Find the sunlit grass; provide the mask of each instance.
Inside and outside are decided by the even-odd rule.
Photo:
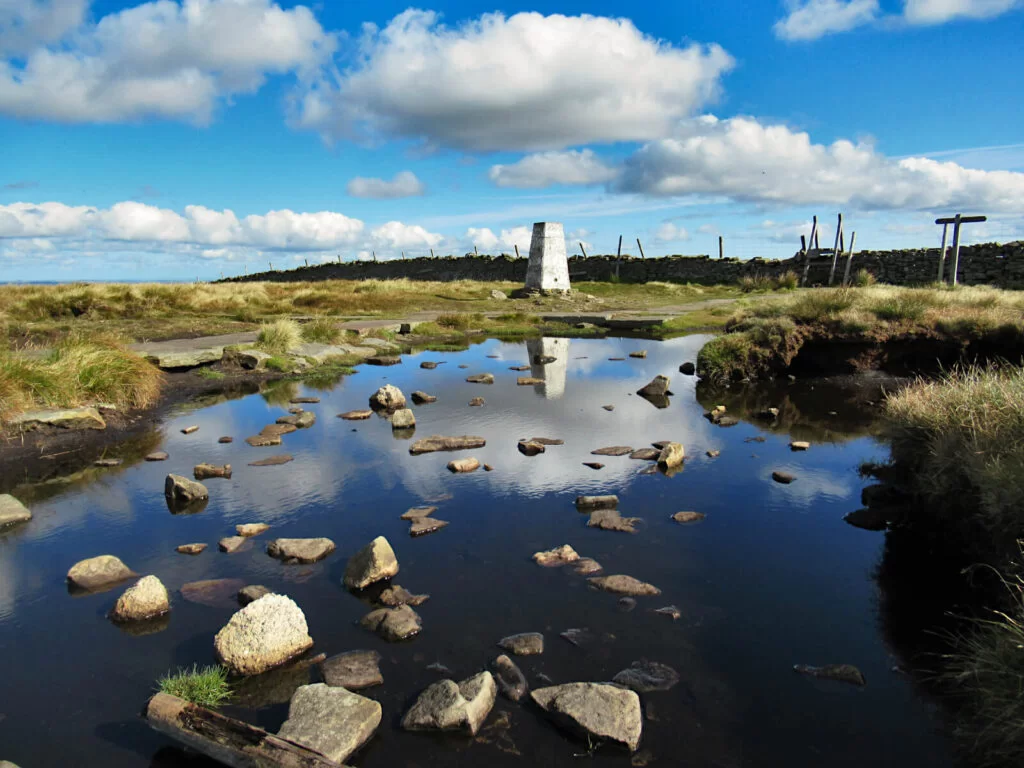
[[[166,674],[157,681],[158,690],[163,693],[174,696],[206,708],[216,708],[227,702],[231,695],[230,687],[227,681],[227,670],[220,666],[208,666],[201,669],[195,664],[191,669],[179,669],[173,673]]]

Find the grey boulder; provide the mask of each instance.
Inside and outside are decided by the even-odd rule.
[[[459,730],[475,735],[493,707],[497,690],[494,679],[490,672],[484,671],[457,684],[451,680],[443,680],[433,684],[423,691],[402,719],[402,727],[408,730]]]
[[[375,632],[384,639],[391,642],[395,642],[407,639],[419,633],[422,627],[422,623],[418,614],[407,604],[392,608],[379,608],[369,613],[360,620],[360,624],[365,628]]]
[[[8,494],[2,494],[0,497],[0,527],[30,520],[32,516],[31,512],[15,497]]]
[[[373,734],[381,722],[382,709],[379,703],[339,687],[332,687],[322,683],[301,686],[292,697],[287,719],[278,732],[278,736],[318,751],[337,763],[341,763],[364,744]]]
[[[639,697],[635,692],[610,684],[581,682],[548,687],[534,690],[530,698],[560,726],[583,736],[614,741],[634,752],[638,748],[642,732],[642,716]]]
[[[394,577],[399,571],[399,565],[393,549],[385,537],[379,536],[350,558],[346,566],[344,577],[344,585],[351,589],[363,589],[376,582]]]

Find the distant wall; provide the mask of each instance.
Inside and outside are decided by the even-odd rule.
[[[263,281],[348,280],[404,278],[445,282],[464,279],[474,280],[524,282],[528,259],[505,256],[469,256],[462,257],[420,258],[401,260],[330,263],[284,271],[267,272],[229,279],[224,282]],[[800,256],[782,260],[718,258],[706,256],[668,256],[656,258],[623,257],[619,265],[620,280],[624,282],[643,282],[656,281],[710,284],[733,283],[745,276],[763,275],[776,276],[791,270],[801,275],[804,264]],[[964,284],[989,284],[1006,288],[1024,288],[1024,241],[1004,244],[982,244],[961,247],[958,281]],[[939,248],[906,250],[857,252],[854,257],[852,270],[867,269],[880,282],[903,285],[930,283],[937,279]],[[575,281],[608,281],[615,273],[616,258],[612,256],[569,257],[570,278]],[[832,258],[812,259],[808,284],[827,284]],[[837,280],[841,279],[846,259],[842,257],[837,267]],[[946,278],[952,274],[951,258],[946,259]]]

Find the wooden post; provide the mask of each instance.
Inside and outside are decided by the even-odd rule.
[[[958,276],[960,238],[960,231],[962,220],[962,215],[958,213],[955,217],[953,229],[953,241],[952,245],[953,257],[952,274],[951,285],[957,286]]]
[[[622,235],[620,235],[618,243],[616,263],[615,264],[615,277],[618,281],[620,274],[621,247],[622,243]]]
[[[516,256],[517,259],[521,258],[520,257],[517,244],[514,244],[514,248]]]
[[[478,249],[476,245],[474,245],[474,255],[478,255]]]
[[[801,253],[805,253],[807,249],[806,236],[801,234],[800,238],[801,242]]]
[[[587,255],[583,246],[582,242],[579,242],[579,246],[583,255],[584,258],[587,258]]]
[[[372,250],[371,252],[373,261],[376,262],[376,260],[375,251]]]
[[[724,258],[724,241],[723,236],[719,235],[718,239],[719,253],[719,257],[720,259]]]
[[[838,215],[838,221],[832,257],[832,260],[828,283],[829,287],[833,284],[839,251],[842,232],[842,214],[841,211]]]
[[[404,250],[401,251],[402,258],[404,261],[406,257],[405,256]]]
[[[855,230],[852,234],[851,239],[850,249],[847,255],[847,259],[843,281],[843,285],[849,285],[851,266],[855,248],[856,233]]]
[[[805,285],[808,278],[810,263],[810,248],[805,251],[805,257],[804,270],[800,283],[801,287]],[[817,234],[817,218],[815,214],[812,219],[812,229],[808,241],[813,247]]]
[[[434,255],[434,252],[432,248],[430,250],[431,256],[433,259]]]
[[[338,768],[338,764],[318,752],[291,741],[276,736],[260,728],[163,693],[157,693],[148,702],[144,715],[151,728],[225,765],[235,768],[261,768],[265,766],[278,766],[294,768]]]
[[[946,249],[948,228],[948,224],[944,223],[942,233],[937,279],[939,283],[944,283],[944,270],[946,254]]]
[[[638,248],[640,252],[641,258],[645,258],[640,240],[638,237],[637,240]]]
[[[820,250],[820,243],[819,239],[820,233],[816,231],[815,230],[814,239],[814,247],[816,250]]]

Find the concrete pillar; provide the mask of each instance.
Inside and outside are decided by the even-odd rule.
[[[549,291],[565,292],[570,290],[570,284],[563,226],[560,222],[540,222],[533,225],[533,229],[525,287],[527,291],[551,292]]]
[[[531,369],[531,377],[545,380],[543,384],[535,385],[535,392],[547,399],[560,399],[565,392],[570,343],[570,339],[546,337],[538,339],[528,339],[526,343]],[[534,363],[536,357],[551,357],[555,358],[554,362],[543,364]]]

